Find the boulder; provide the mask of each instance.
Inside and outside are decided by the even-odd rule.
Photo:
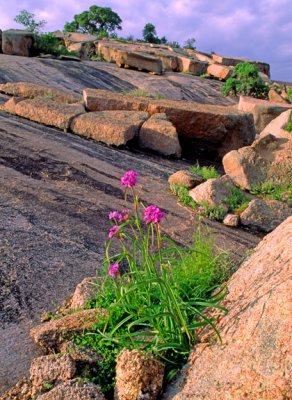
[[[254,65],[258,68],[260,72],[266,74],[269,78],[270,74],[270,65],[266,63],[263,62],[250,60],[246,58],[235,57],[231,57],[219,55],[215,53],[212,53],[212,59],[216,62],[222,65],[229,66],[235,66],[240,63],[246,62],[250,63]]]
[[[14,113],[17,115],[33,121],[47,125],[56,127],[60,129],[67,130],[70,126],[72,119],[77,116],[85,112],[83,105],[79,104],[67,104],[59,103],[47,98],[37,97],[33,99],[27,99],[20,101],[16,103],[14,109]]]
[[[200,61],[200,60],[194,58],[182,57],[178,57],[178,70],[181,72],[187,72],[199,75],[203,74],[207,72],[208,64],[208,63]]]
[[[189,172],[185,170],[180,170],[172,174],[168,179],[168,183],[171,185],[178,185],[188,188],[186,189],[191,189],[203,183],[203,178],[200,176]]]
[[[0,110],[4,111],[11,114],[16,114],[15,108],[17,104],[21,101],[25,100],[25,97],[11,97],[10,99],[6,101],[3,105],[1,103],[0,108]]]
[[[238,226],[240,221],[240,217],[238,215],[232,214],[227,214],[224,218],[223,223],[224,225],[232,227],[236,227]]]
[[[211,76],[216,78],[220,80],[226,80],[231,77],[233,69],[232,67],[220,65],[218,64],[210,64],[207,69],[207,73]]]
[[[175,127],[179,136],[185,136],[194,139],[203,140],[213,148],[216,147],[220,155],[223,155],[232,149],[236,149],[249,144],[254,140],[255,132],[251,115],[246,114],[220,106],[201,104],[192,102],[171,100],[158,100],[142,97],[134,97],[99,89],[85,89],[83,92],[85,107],[91,111],[118,110],[147,111],[152,115],[158,113],[165,113],[167,117]]]
[[[58,352],[63,342],[69,340],[74,333],[78,333],[91,328],[94,323],[102,316],[106,314],[105,310],[93,309],[76,312],[57,319],[53,319],[40,325],[35,326],[31,329],[30,334],[34,341],[46,352]]]
[[[1,396],[0,397],[1,400],[31,400],[32,398],[32,386],[31,382],[28,377],[23,377],[17,382],[15,386],[10,389]]]
[[[38,400],[105,400],[105,398],[98,386],[90,382],[83,382],[72,380],[73,381],[68,381],[58,385],[47,393],[43,394],[36,399]]]
[[[84,309],[88,302],[94,299],[97,293],[97,279],[94,277],[87,277],[89,278],[85,278],[82,282],[78,284],[71,299],[70,304],[70,308],[73,309]]]
[[[88,33],[72,32],[64,32],[64,38],[65,44],[66,46],[71,43],[90,42],[94,42],[98,40],[98,36],[89,34]]]
[[[117,358],[116,371],[115,399],[122,400],[136,400],[140,399],[155,400],[157,399],[158,395],[162,388],[164,373],[164,367],[162,363],[157,360],[150,354],[144,354],[135,350],[130,351],[128,350],[123,350]]]
[[[65,355],[54,355],[42,356],[37,358],[33,360],[30,369],[30,380],[33,386],[32,395],[33,397],[38,395],[46,391],[46,384],[55,384],[63,381],[67,381],[71,379],[75,376],[76,370],[75,362],[73,360],[69,355]]]
[[[288,207],[287,205],[275,200],[266,200],[256,199],[251,201],[246,209],[242,212],[240,216],[241,224],[250,228],[259,230],[267,233],[272,231],[279,225],[287,218],[292,215],[292,208]]]
[[[82,101],[82,97],[78,94],[63,90],[43,85],[36,84],[27,82],[10,82],[6,83],[0,84],[0,92],[3,93],[14,96],[20,96],[30,98],[39,97],[43,97],[48,98],[55,101],[65,103],[76,103]]]
[[[288,109],[292,109],[292,105],[280,103],[272,103],[266,100],[256,99],[252,97],[248,97],[240,96],[240,98],[238,106],[238,110],[241,111],[251,113],[253,114],[255,128],[258,135],[271,121],[277,117],[283,112]]]
[[[223,206],[228,212],[228,206],[224,202],[225,199],[231,196],[231,189],[233,186],[231,179],[226,175],[219,178],[213,178],[209,179],[205,182],[197,186],[189,192],[189,194],[197,204],[202,204],[206,203],[211,206]]]
[[[292,117],[292,110],[287,110],[282,113],[276,118],[271,121],[260,134],[258,138],[262,138],[270,134],[271,134],[277,138],[283,138],[292,139],[291,134],[292,133],[288,132],[284,129],[288,123],[289,122],[291,121]]]
[[[216,325],[221,335],[222,343],[214,341],[214,332],[210,331],[206,338],[201,338],[202,342],[196,345],[190,359],[190,366],[183,387],[170,387],[165,398],[176,400],[198,399],[219,400],[233,399],[240,400],[246,399],[259,400],[281,400],[291,398],[292,383],[291,352],[292,344],[291,323],[291,247],[292,217],[290,217],[271,233],[262,240],[253,253],[240,267],[234,274],[227,284],[228,292],[223,305],[230,311],[218,321]]]
[[[87,113],[75,118],[72,123],[71,126],[72,131],[77,134],[98,141],[111,145],[119,146],[124,145],[138,134],[143,123],[148,119],[148,112],[122,111],[103,111],[101,112],[95,112]]]
[[[151,72],[158,75],[162,75],[162,64],[161,60],[154,56],[152,56],[146,53],[145,54],[137,52],[128,52],[121,50],[117,50],[116,63],[119,67],[131,67],[142,71],[146,71]]]
[[[67,46],[67,50],[71,52],[75,52],[77,57],[78,57],[83,60],[90,60],[93,55],[95,55],[95,46],[93,42],[80,42],[76,43],[69,43]]]
[[[278,137],[268,134],[253,142],[251,146],[244,147],[238,150],[234,150],[225,155],[222,161],[225,172],[229,175],[233,182],[238,186],[249,190],[255,185],[271,180],[276,184],[290,184],[292,181],[292,138]]]
[[[139,146],[142,148],[147,148],[166,156],[173,155],[177,157],[181,157],[181,148],[178,137],[176,129],[168,119],[164,113],[158,113],[151,116],[142,126],[139,133]]]
[[[269,93],[268,94],[269,101],[275,103],[280,103],[287,104],[288,102],[274,89],[270,89]]]
[[[2,53],[9,55],[13,55],[29,57],[33,54],[33,50],[35,38],[35,34],[27,31],[15,30],[7,30],[2,32]]]
[[[186,49],[187,52],[192,56],[194,56],[199,60],[203,62],[207,62],[207,64],[214,64],[215,62],[212,58],[210,54],[200,52],[196,50]]]

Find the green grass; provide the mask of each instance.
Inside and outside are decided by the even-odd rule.
[[[286,124],[284,128],[287,132],[291,133],[292,131],[292,113],[291,111],[288,123]]]
[[[273,182],[273,180],[268,180],[268,181],[255,185],[253,185],[250,191],[251,194],[255,195],[264,199],[271,200],[276,200],[280,201],[285,202],[290,206],[292,206],[292,184],[288,185],[278,185]]]
[[[165,96],[158,93],[154,94],[145,89],[136,88],[128,92],[123,93],[128,96],[137,97],[142,97],[154,99],[163,99],[167,98]]]
[[[231,192],[231,196],[227,198],[225,198],[224,202],[228,207],[229,210],[237,213],[244,207],[246,208],[250,200],[251,199],[238,188],[239,187],[232,186],[230,188]]]
[[[202,177],[205,181],[212,178],[216,178],[220,177],[220,174],[216,171],[215,167],[211,166],[205,166],[201,167],[197,161],[195,165],[189,168],[189,171],[198,175]]]
[[[180,185],[176,185],[172,184],[171,186],[170,184],[170,191],[175,195],[178,197],[179,201],[181,204],[189,206],[196,210],[199,205],[199,204],[196,203],[189,194],[189,190],[185,187]]]

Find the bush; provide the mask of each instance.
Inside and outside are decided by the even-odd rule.
[[[220,175],[216,170],[214,166],[205,166],[201,167],[197,161],[195,165],[189,168],[190,172],[194,173],[202,177],[205,181],[212,178],[216,178],[220,177]]]
[[[206,309],[210,307],[222,309],[218,304],[226,291],[220,285],[226,278],[226,254],[215,252],[212,240],[202,235],[198,228],[193,246],[187,248],[179,246],[161,233],[160,223],[166,216],[164,212],[154,205],[146,207],[137,197],[134,188],[138,179],[136,171],[128,171],[121,179],[122,184],[130,193],[133,200],[133,210],[113,211],[108,215],[112,223],[109,233],[109,241],[106,247],[106,255],[102,269],[99,273],[98,296],[91,306],[107,309],[108,315],[96,323],[92,330],[76,339],[79,344],[92,346],[104,356],[103,369],[95,381],[103,386],[103,390],[109,390],[113,384],[114,360],[118,351],[123,348],[132,349],[136,348],[145,350],[159,357],[166,365],[166,379],[170,378],[186,362],[189,352],[196,341],[196,329],[209,324],[220,337],[213,320],[206,316]]]
[[[238,63],[234,69],[232,75],[223,85],[221,89],[223,95],[241,95],[264,99],[268,98],[269,88],[264,81],[259,75],[259,69],[252,64],[248,63]]]
[[[36,44],[37,52],[40,53],[51,54],[55,56],[66,55],[76,56],[76,52],[72,52],[68,51],[66,47],[64,45],[60,44],[60,41],[51,33],[47,33],[45,34],[41,34],[36,36]]]

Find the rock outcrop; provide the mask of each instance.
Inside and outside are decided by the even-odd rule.
[[[28,57],[33,54],[33,47],[35,39],[35,34],[27,31],[18,30],[14,30],[10,29],[12,30],[7,30],[2,32],[2,53],[9,55],[14,55]]]
[[[207,69],[207,73],[211,76],[216,78],[220,80],[227,80],[231,75],[233,70],[231,67],[215,64],[210,64]]]
[[[191,189],[197,186],[202,183],[203,183],[203,178],[198,175],[191,173],[186,170],[179,170],[173,174],[169,177],[168,182],[171,185],[178,185],[188,188],[186,189]]]
[[[261,73],[263,73],[269,77],[270,75],[270,68],[269,64],[263,62],[250,60],[250,59],[238,57],[232,57],[219,55],[215,53],[212,53],[212,59],[217,63],[227,66],[235,66],[240,63],[245,62],[251,63],[257,67]]]
[[[38,400],[98,400],[105,400],[104,396],[101,392],[98,386],[90,382],[87,383],[74,380],[68,381],[58,385],[47,393],[44,394],[38,397]]]
[[[268,135],[269,134],[271,134],[277,138],[283,138],[292,139],[291,137],[291,133],[286,131],[285,128],[287,124],[291,121],[292,115],[292,110],[287,110],[282,113],[276,118],[269,123],[262,132],[261,132],[259,137],[261,138]]]
[[[93,300],[97,294],[97,281],[96,277],[88,277],[78,284],[70,301],[70,308],[75,310],[80,309],[85,307],[89,301]]]
[[[246,399],[261,400],[281,400],[291,398],[292,386],[291,350],[292,346],[291,333],[291,245],[292,217],[290,217],[275,230],[263,239],[250,257],[241,266],[231,278],[228,284],[229,293],[224,302],[229,311],[227,315],[223,317],[217,325],[222,339],[222,343],[208,344],[207,342],[196,345],[190,359],[190,368],[184,387],[171,387],[166,398],[176,400],[198,399],[219,400],[233,399],[240,400]],[[210,340],[215,336],[210,332]]]

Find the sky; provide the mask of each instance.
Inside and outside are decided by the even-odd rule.
[[[154,24],[159,37],[165,36],[170,41],[177,41],[183,45],[188,38],[195,38],[197,49],[206,52],[215,52],[222,55],[246,57],[255,60],[267,62],[271,65],[271,75],[272,79],[292,82],[292,0],[145,0],[111,0],[105,1],[79,0],[0,0],[0,29],[22,28],[12,20],[21,10],[25,9],[35,14],[35,20],[43,19],[47,21],[44,31],[48,32],[63,28],[65,23],[73,20],[74,15],[86,10],[93,4],[104,7],[110,7],[117,12],[123,21],[123,30],[119,32],[119,36],[125,37],[131,34],[136,38],[141,38],[144,25],[149,22]]]

